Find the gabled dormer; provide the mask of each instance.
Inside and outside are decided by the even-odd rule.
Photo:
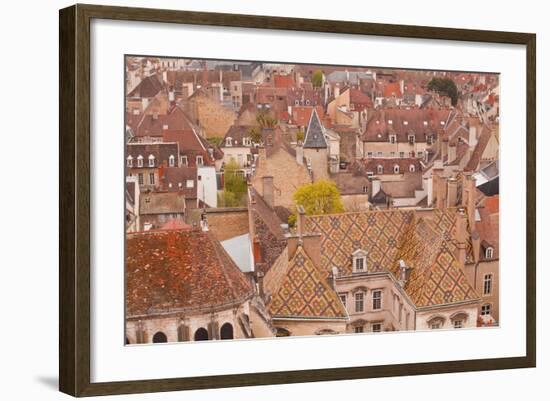
[[[352,272],[355,273],[365,273],[368,271],[367,266],[367,260],[368,252],[359,248],[352,253]]]

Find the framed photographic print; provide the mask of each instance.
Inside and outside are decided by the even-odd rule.
[[[535,274],[535,34],[83,5],[60,10],[60,391],[76,396],[84,396],[533,367],[536,353]]]

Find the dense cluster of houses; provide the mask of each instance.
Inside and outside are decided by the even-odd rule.
[[[497,325],[499,320],[499,77],[495,74],[407,70],[140,57],[126,57],[126,141],[126,344],[243,338],[465,328]],[[326,180],[337,185],[346,212],[309,216],[292,197],[299,187]],[[247,191],[239,203],[228,207],[222,201],[230,169],[241,178]],[[458,98],[428,88],[432,78],[451,79],[457,87]],[[291,214],[297,217],[295,224],[288,225]]]

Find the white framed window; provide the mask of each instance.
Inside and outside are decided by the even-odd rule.
[[[243,139],[243,144],[246,146],[251,146],[251,138],[246,137],[244,138]]]
[[[169,158],[169,165],[170,167],[174,167],[175,163],[175,159],[174,155],[170,155]]]
[[[149,184],[151,185],[155,185],[155,174],[153,173],[149,173]]]
[[[227,137],[225,140],[226,147],[231,147],[232,145],[232,139],[231,137]]]
[[[415,173],[415,168],[414,164],[411,164],[409,167],[409,172],[413,173],[414,171]]]
[[[347,294],[339,294],[339,297],[341,301],[345,308],[346,306],[347,308]]]
[[[186,183],[186,187],[189,188],[194,188],[194,180],[187,180]]]
[[[396,136],[395,134],[391,134],[390,136],[389,134],[389,140],[391,144],[395,144],[396,140]]]
[[[186,155],[182,156],[181,157],[181,162],[182,166],[188,166],[188,159]]]
[[[371,331],[375,333],[377,333],[381,332],[382,328],[382,324],[380,323],[373,323],[371,326]]]
[[[365,272],[367,269],[367,257],[368,253],[362,249],[358,249],[352,253],[353,272],[360,273]]]
[[[358,292],[356,293],[355,294],[355,312],[363,312],[364,310],[364,293],[362,292]]]
[[[127,167],[133,167],[133,158],[130,154],[127,159]]]
[[[204,161],[203,162],[203,157],[202,155],[198,155],[197,157],[196,155],[196,162],[197,166],[202,166]]]
[[[399,174],[400,171],[399,166],[400,165],[394,165],[393,170],[395,174]]]
[[[379,174],[383,174],[384,170],[382,165],[378,165],[377,168],[377,173]]]
[[[367,187],[366,185],[362,187],[363,194],[364,192],[365,194],[368,193],[368,185]]]
[[[378,152],[377,153],[377,157],[382,157],[383,155],[384,154],[380,151]]]
[[[399,152],[399,156],[400,158],[404,158],[405,156],[405,152],[401,151],[403,152]]]
[[[408,135],[408,141],[410,145],[411,143],[411,145],[415,143],[415,136],[413,135]]]
[[[492,292],[492,287],[493,275],[490,273],[484,275],[483,284],[483,295],[490,295]]]
[[[372,293],[372,309],[375,310],[380,310],[382,307],[382,291],[380,290],[374,290]]]
[[[143,185],[144,183],[144,178],[142,173],[139,173],[138,176],[138,181],[139,185]]]
[[[488,259],[492,259],[493,257],[494,251],[493,247],[487,247],[485,251],[485,258]]]
[[[148,165],[150,167],[154,167],[155,165],[155,156],[151,154],[150,156],[149,154],[148,161],[149,162]]]
[[[487,316],[491,314],[491,305],[489,304],[483,304],[481,308],[481,316]]]
[[[434,139],[432,134],[429,134],[427,137],[427,143],[428,145],[432,145],[433,143],[433,139]]]
[[[143,156],[139,155],[137,159],[137,166],[139,167],[143,167]]]

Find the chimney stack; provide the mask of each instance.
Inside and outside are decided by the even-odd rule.
[[[262,179],[262,191],[263,197],[268,206],[273,209],[274,207],[274,194],[273,177],[271,176],[263,176]]]
[[[448,163],[450,163],[454,161],[457,157],[457,144],[453,142],[454,143],[449,143],[448,148],[448,153],[447,151],[448,159]]]
[[[339,83],[336,83],[335,85],[334,92],[334,96],[335,98],[339,97],[340,93],[340,88]]]
[[[452,207],[456,206],[457,200],[457,191],[458,187],[456,178],[449,178],[447,181],[447,207]]]
[[[467,239],[467,218],[464,208],[459,208],[456,223],[456,232],[457,250],[457,254],[456,256],[461,267],[464,268],[465,263],[466,259]]]

